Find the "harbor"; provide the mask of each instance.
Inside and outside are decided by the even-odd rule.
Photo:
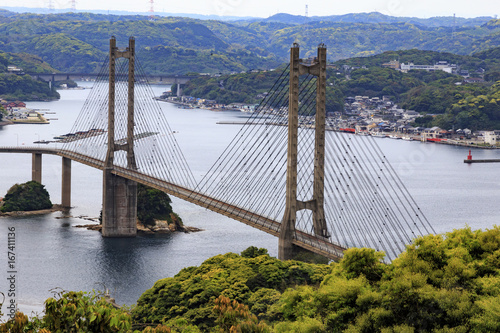
[[[2,101],[1,105],[6,110],[6,114],[3,118],[4,122],[0,122],[0,126],[4,125],[17,124],[49,124],[51,120],[56,120],[54,117],[49,119],[45,117],[45,113],[55,114],[55,112],[51,112],[47,109],[32,109],[26,107],[26,103],[18,101],[12,102]]]

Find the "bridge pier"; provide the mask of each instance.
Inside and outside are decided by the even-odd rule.
[[[107,237],[135,237],[137,233],[137,183],[122,177],[112,174],[111,169],[104,170],[103,189],[102,231],[102,236]]]
[[[61,199],[61,203],[62,207],[66,208],[70,208],[71,206],[71,159],[64,157],[62,159],[62,178]]]
[[[182,95],[182,88],[180,83],[177,83],[177,97],[181,97]]]
[[[33,153],[32,156],[32,180],[41,183],[42,181],[42,154],[40,153]]]

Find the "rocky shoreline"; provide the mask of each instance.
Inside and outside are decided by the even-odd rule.
[[[156,221],[156,224],[153,226],[147,226],[137,221],[137,234],[167,234],[175,232],[182,232],[187,233],[203,231],[204,230],[199,228],[186,226],[181,226],[174,224],[170,224],[166,221]],[[92,230],[102,232],[102,224],[87,224],[85,225],[77,225],[74,227],[81,228],[85,228],[88,230]]]
[[[26,216],[37,215],[46,214],[58,211],[62,211],[67,210],[58,204],[56,204],[52,206],[52,208],[40,210],[28,211],[24,211],[4,212],[0,212],[0,217],[5,217],[22,216]]]
[[[137,230],[138,234],[166,234],[176,232],[182,232],[187,233],[203,231],[203,229],[188,226],[184,226],[177,223],[172,223],[170,224],[166,221],[154,221],[156,222],[154,226],[147,226],[137,221]],[[20,211],[0,213],[0,217],[18,217],[47,214],[59,211],[64,211],[67,209],[58,204],[55,204],[49,209],[30,211]],[[56,217],[56,219],[73,218],[79,218],[96,222],[92,224],[77,225],[74,227],[81,228],[85,228],[88,230],[92,230],[101,232],[102,227],[97,218],[91,218],[83,216],[71,216],[62,216]]]

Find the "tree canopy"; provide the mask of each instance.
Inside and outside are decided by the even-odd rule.
[[[43,185],[35,181],[29,181],[22,184],[16,184],[9,189],[3,200],[3,204],[0,208],[1,212],[22,211],[31,211],[35,210],[48,209],[52,207],[49,194]]]
[[[164,192],[138,183],[137,198],[137,219],[146,225],[153,225],[155,220],[167,220],[169,223],[174,222],[182,224],[182,220],[174,213],[170,204],[172,199]]]
[[[176,276],[159,280],[152,288],[143,293],[130,313],[125,309],[113,309],[110,304],[94,294],[67,292],[45,302],[44,317],[29,319],[20,314],[16,317],[20,329],[33,328],[61,332],[78,327],[92,327],[93,332],[195,332],[424,332],[500,332],[500,227],[496,226],[484,231],[467,228],[452,231],[442,235],[428,235],[415,239],[397,259],[388,264],[382,263],[383,253],[367,248],[352,248],[347,250],[340,262],[327,265],[305,263],[297,261],[282,261],[270,257],[264,249],[249,248],[240,255],[232,253],[212,257],[197,267],[184,268]],[[16,320],[0,325],[0,332],[6,332],[15,325]]]
[[[31,101],[40,101],[57,99],[61,96],[59,94],[55,89],[55,87],[49,87],[49,83],[33,79],[27,75],[18,75],[0,74],[0,97],[7,100],[14,101],[18,100]]]

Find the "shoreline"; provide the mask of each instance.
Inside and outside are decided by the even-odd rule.
[[[13,122],[9,121],[0,121],[0,126],[5,126],[14,124]]]
[[[172,224],[169,225],[164,222],[166,221],[157,221],[156,225],[152,227],[147,226],[137,221],[137,234],[140,235],[166,234],[177,232],[182,232],[187,233],[204,231],[200,228],[186,226],[182,226],[181,229],[177,228]],[[73,227],[80,228],[85,228],[88,230],[102,232],[102,225],[97,222],[97,224],[76,225]],[[93,220],[92,218],[87,220]]]
[[[382,135],[374,135],[366,133],[361,134],[352,132],[347,132],[340,129],[327,128],[325,130],[347,133],[362,136],[369,136],[377,138],[394,139],[400,139],[408,141],[416,141],[426,143],[433,143],[445,145],[459,146],[471,148],[486,149],[500,149],[500,146],[485,145],[483,142],[474,142],[470,139],[464,140],[465,142],[453,139],[439,139],[439,141],[430,141],[428,140],[424,141],[421,139],[421,135],[413,135],[405,133],[395,132],[386,132]],[[155,99],[159,101],[169,103],[178,106],[179,108],[194,109],[203,109],[211,111],[221,111],[218,109],[209,108],[198,106],[193,106],[193,104],[170,100],[157,97]],[[219,124],[244,125],[246,122],[237,123],[239,122],[223,123]],[[230,108],[225,110],[231,110]]]
[[[60,211],[64,211],[67,209],[58,204],[53,204],[52,208],[40,210],[28,211],[22,211],[4,212],[0,212],[0,218],[3,217],[16,217],[37,215],[41,215],[55,212]]]
[[[421,142],[424,143],[429,143],[446,145],[468,147],[468,148],[491,149],[500,149],[500,146],[485,145],[484,142],[473,142],[470,139],[462,141],[454,139],[438,139],[440,141],[433,141],[437,139],[430,138],[424,141],[422,140],[421,136],[417,135],[412,136],[412,135],[395,132],[387,132],[386,136],[368,135],[376,138],[401,140]],[[363,134],[356,133],[355,135],[363,136]],[[434,140],[427,140],[432,139]]]

